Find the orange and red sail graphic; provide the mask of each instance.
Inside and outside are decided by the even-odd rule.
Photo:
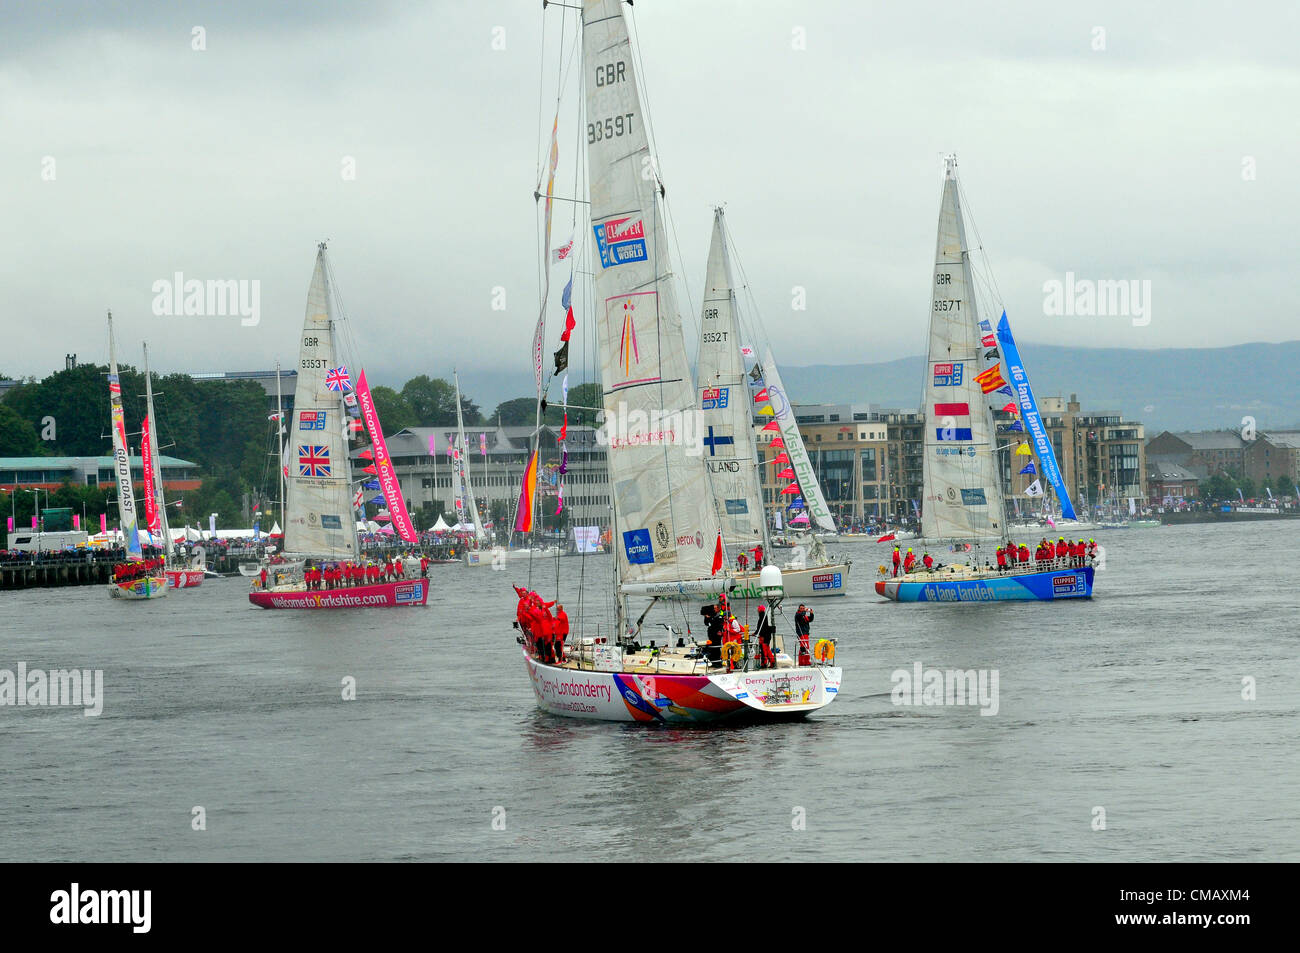
[[[515,532],[527,533],[532,531],[534,519],[533,508],[537,478],[538,451],[534,450],[524,473],[517,509]]]

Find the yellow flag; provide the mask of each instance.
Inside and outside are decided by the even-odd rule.
[[[770,405],[759,410],[758,413],[760,415],[770,416],[774,416],[774,410]]]
[[[1031,455],[1031,451],[1027,444],[1021,443],[1015,452],[1018,455],[1026,456]]]

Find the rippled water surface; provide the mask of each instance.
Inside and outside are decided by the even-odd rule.
[[[76,709],[0,708],[0,860],[461,859],[1300,860],[1300,576],[1292,558],[1300,525],[1274,523],[1103,532],[1107,561],[1091,603],[902,606],[877,600],[869,584],[888,547],[865,542],[831,546],[854,560],[850,597],[817,601],[814,634],[837,637],[845,685],[833,706],[802,723],[688,731],[567,720],[538,712],[514,639],[512,582],[525,582],[527,564],[512,562],[507,571],[432,566],[433,592],[425,610],[264,611],[248,605],[245,580],[224,578],[150,604],[111,602],[101,587],[0,594],[1,667],[103,669],[105,710],[95,719]],[[891,673],[915,665],[998,671],[998,714],[982,717],[979,707],[910,707],[893,705]],[[572,614],[581,575],[588,623],[605,617],[611,575],[607,556],[559,561],[560,591]],[[534,585],[553,596],[557,565],[534,566]],[[342,701],[342,680],[356,678],[357,700]],[[190,827],[195,805],[206,810],[206,832]],[[1255,679],[1256,700],[1242,699],[1244,677]],[[1095,808],[1104,808],[1106,830],[1094,830]]]

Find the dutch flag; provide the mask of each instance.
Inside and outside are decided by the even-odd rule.
[[[972,440],[969,403],[936,403],[934,407],[934,419],[938,425],[936,429],[936,439],[940,441],[948,440],[965,441]]]

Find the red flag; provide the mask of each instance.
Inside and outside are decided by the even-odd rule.
[[[798,493],[799,491],[798,485],[792,483],[779,492],[782,494],[789,494]]]
[[[762,429],[762,431],[779,431],[779,425],[775,419],[773,419],[766,424]]]
[[[723,543],[721,533],[718,534],[712,565],[711,574],[716,574],[722,568],[723,562]]]
[[[1003,412],[1012,413],[1019,413],[1019,409],[1015,402],[1011,402],[1001,408]]]
[[[982,346],[991,348],[996,346],[996,340],[995,335],[991,334],[982,336]]]
[[[565,440],[567,432],[567,411],[564,416],[561,432],[558,438],[562,441]]]
[[[777,474],[775,478],[780,479],[780,478],[795,479],[795,473],[791,467],[787,467]]]
[[[883,542],[892,541],[896,539],[896,534],[892,532],[878,538],[876,541],[878,542]]]
[[[769,399],[769,394],[767,388],[764,388],[755,395],[754,400],[757,404]]]
[[[372,464],[363,468],[363,472],[370,474],[377,474],[377,468]]]
[[[783,452],[777,455],[771,462],[774,465],[779,465],[783,463],[789,464],[789,457]]]
[[[561,341],[565,342],[569,341],[571,332],[576,325],[572,307],[569,307],[566,312],[565,327],[561,337]]]
[[[770,440],[769,446],[776,448],[784,448],[785,445],[783,440],[781,437],[777,437]]]
[[[360,459],[373,460],[373,452],[369,447],[359,453],[358,456]]]

